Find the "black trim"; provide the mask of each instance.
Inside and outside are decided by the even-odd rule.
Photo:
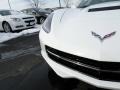
[[[16,28],[20,28],[25,26],[22,25],[18,25],[20,26],[16,26]]]
[[[88,12],[92,12],[101,11],[112,10],[116,10],[120,9],[120,6],[110,6],[112,7],[108,6],[110,7],[105,7],[95,8],[89,9]]]
[[[26,23],[35,22],[35,20],[28,20],[26,21],[24,22]]]
[[[22,18],[25,19],[33,19],[35,17],[24,17],[26,18]]]
[[[35,20],[27,20],[25,21],[26,25],[27,26],[34,26],[35,24]],[[32,21],[33,24],[31,24]]]
[[[81,57],[74,55],[63,52],[52,48],[47,46],[46,47],[45,45],[47,54],[49,57],[50,58],[56,62],[68,67],[75,70],[90,76],[94,78],[96,78],[102,80],[111,81],[115,81],[119,82],[120,80],[120,63],[114,62],[103,62],[90,59]]]
[[[36,25],[35,24],[35,23],[31,25],[30,24],[26,25],[27,27],[32,26]]]

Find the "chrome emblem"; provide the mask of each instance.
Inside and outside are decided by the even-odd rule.
[[[106,39],[111,37],[115,35],[116,33],[116,31],[110,33],[104,36],[103,37],[96,33],[92,31],[93,32],[91,32],[93,36],[94,36],[100,40],[102,42]]]

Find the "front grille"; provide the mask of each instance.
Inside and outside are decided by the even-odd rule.
[[[44,46],[46,47],[46,51],[49,58],[50,58],[56,62],[61,64],[72,69],[80,72],[87,75],[100,80],[110,81],[114,81],[119,82],[120,80],[120,63],[114,62],[103,62],[90,59],[82,57],[81,57],[67,53],[63,52],[59,50],[57,50],[48,46]]]
[[[35,23],[31,25],[29,24],[25,26],[29,26],[27,27],[31,26],[34,26],[35,24]]]
[[[34,26],[35,24],[35,20],[27,20],[23,21],[26,23],[26,26]]]
[[[34,17],[25,17],[22,19],[34,19]]]
[[[27,20],[25,21],[26,23],[35,22],[35,20]]]
[[[35,24],[35,18],[33,17],[25,17],[23,18],[22,18],[24,22],[25,22],[27,27],[34,26]]]

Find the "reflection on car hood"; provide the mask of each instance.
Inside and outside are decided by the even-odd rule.
[[[72,9],[68,10],[65,12],[61,22],[60,24],[56,26],[56,22],[54,21],[58,21],[58,19],[57,15],[54,15],[53,21],[51,29],[51,33],[49,38],[52,38],[53,41],[55,41],[54,45],[50,45],[66,52],[74,54],[85,57],[101,61],[110,61],[119,62],[120,57],[119,52],[120,54],[120,42],[119,44],[120,36],[120,15],[120,9],[114,10],[110,10],[94,12],[88,12],[88,8],[89,10],[91,7],[80,10],[78,9]],[[99,38],[103,38],[106,37],[102,42]],[[63,15],[60,11],[61,16]],[[55,46],[60,46],[59,48]],[[59,45],[56,45],[57,44]]]

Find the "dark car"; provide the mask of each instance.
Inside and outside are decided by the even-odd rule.
[[[66,7],[55,7],[51,9],[54,11],[60,9],[64,9]]]
[[[55,11],[51,8],[46,8],[44,9],[50,12],[52,12]]]
[[[21,9],[22,12],[30,15],[34,15],[36,17],[37,21],[38,24],[42,24],[45,20],[47,17],[51,12],[47,10],[39,8],[30,8],[22,10]]]

